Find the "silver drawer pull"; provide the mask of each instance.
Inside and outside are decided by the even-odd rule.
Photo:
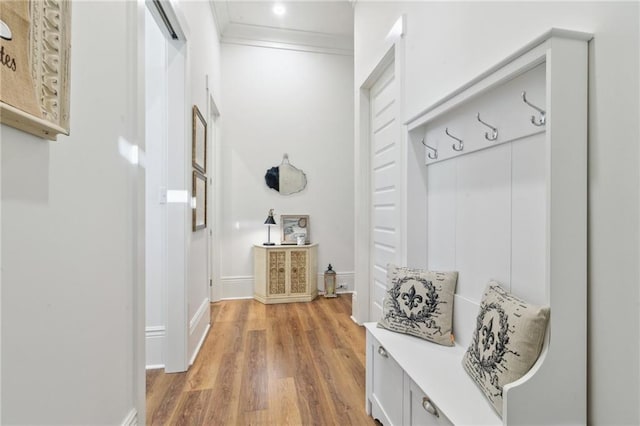
[[[384,347],[380,346],[379,345],[378,351],[379,355],[380,355],[385,358],[388,358],[389,356],[387,352]]]
[[[425,396],[423,399],[422,404],[424,409],[431,414],[439,418],[439,414],[437,409],[431,402],[429,398]]]

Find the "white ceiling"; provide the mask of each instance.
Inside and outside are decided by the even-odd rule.
[[[212,8],[222,42],[248,44],[249,39],[262,43],[276,43],[300,46],[308,46],[315,50],[319,49],[339,50],[343,53],[352,52],[353,34],[353,0],[324,0],[272,1],[211,0]],[[273,12],[273,7],[276,3],[283,4],[286,9],[285,15],[279,16]]]

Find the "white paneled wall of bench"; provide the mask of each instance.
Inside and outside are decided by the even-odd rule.
[[[425,197],[427,218],[415,218],[407,211],[408,221],[426,220],[426,235],[407,235],[426,241],[425,264],[408,266],[441,271],[459,271],[454,305],[453,328],[456,344],[452,347],[442,346],[416,338],[377,328],[375,323],[367,323],[367,411],[385,424],[586,424],[587,130],[587,78],[589,33],[552,29],[407,122],[408,144],[423,144],[426,172],[415,177],[427,182],[406,182],[410,197]],[[504,387],[501,417],[462,368],[462,358],[474,334],[479,306],[486,285],[491,279],[501,282],[506,290],[532,303],[550,307],[551,314],[545,342],[538,360],[524,377]]]

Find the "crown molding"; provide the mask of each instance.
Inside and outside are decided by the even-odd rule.
[[[224,31],[221,42],[231,44],[240,44],[261,47],[278,48],[282,49],[349,56],[353,56],[353,37],[323,33],[277,28],[229,22]]]
[[[348,56],[353,56],[353,37],[341,35],[307,31],[287,29],[256,25],[245,24],[231,21],[228,9],[228,2],[210,0],[211,9],[217,29],[220,42],[228,44],[248,45],[249,46],[271,48]]]
[[[229,18],[228,7],[227,2],[222,2],[211,0],[209,2],[216,27],[216,30],[218,34],[218,39],[222,40],[223,35],[225,29],[229,22]]]

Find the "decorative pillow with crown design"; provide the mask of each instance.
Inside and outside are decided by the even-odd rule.
[[[377,326],[397,332],[412,335],[436,343],[447,346],[453,346],[452,324],[454,296],[458,273],[429,271],[389,265],[387,271],[387,277],[390,286],[383,303],[383,315]]]
[[[533,305],[507,292],[496,281],[490,281],[484,293],[471,342],[462,362],[464,368],[490,401],[496,411],[502,416],[503,394],[504,385],[516,381],[528,372],[539,356],[542,346],[550,313],[549,308]]]

